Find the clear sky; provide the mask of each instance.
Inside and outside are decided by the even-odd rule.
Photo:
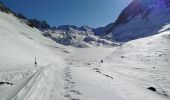
[[[8,7],[14,11],[16,12],[20,12],[29,18],[35,18],[41,20],[46,20],[49,24],[53,26],[66,25],[76,25],[78,26],[85,25],[96,28],[97,27],[104,26],[116,20],[116,19],[120,13],[132,0],[0,0],[2,2]]]

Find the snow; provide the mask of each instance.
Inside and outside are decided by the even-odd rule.
[[[157,89],[157,93],[160,94],[168,96],[170,95],[170,85],[169,87],[170,81],[169,75],[170,71],[170,64],[169,66],[170,58],[170,47],[169,43],[170,41],[169,37],[170,33],[167,29],[168,29],[169,25],[165,25],[161,30],[161,31],[166,30],[166,31],[163,32],[157,35],[152,36],[131,41],[125,44],[114,52],[112,55],[107,57],[106,60],[108,60],[107,64],[104,69],[105,70],[111,71],[119,74],[129,80],[139,85],[140,86],[145,88],[150,87],[154,87]]]
[[[109,47],[95,46],[91,46],[91,48],[77,48],[70,46],[65,46],[57,43],[51,39],[43,36],[44,33],[28,26],[23,22],[12,15],[7,14],[0,12],[0,82],[8,82],[13,84],[0,84],[0,100],[145,100],[170,100],[170,77],[169,79],[170,72],[170,68],[169,64],[170,60],[170,30],[169,32],[170,25],[166,25],[156,32],[160,34],[127,42],[121,46]],[[34,67],[34,58],[37,57],[38,66]],[[152,87],[157,88],[155,92],[148,89],[148,87]],[[103,40],[103,42],[110,42],[106,40]],[[92,37],[92,39],[96,39],[96,37]],[[59,33],[54,35],[60,35]],[[80,39],[82,35],[79,35]],[[103,60],[103,63],[100,61]]]
[[[105,100],[103,99],[112,100],[143,100],[143,97],[145,97],[145,100],[168,100],[168,96],[167,98],[160,90],[159,92],[159,88],[164,88],[158,83],[160,86],[158,89],[157,85],[154,80],[153,83],[149,81],[150,78],[144,75],[146,74],[155,75],[152,73],[148,73],[149,70],[142,70],[142,74],[136,69],[134,68],[143,67],[148,67],[150,65],[146,65],[140,62],[128,60],[123,60],[115,55],[113,55],[109,54],[114,51],[115,52],[117,52],[121,49],[117,48],[102,48],[104,49],[98,48],[94,48],[88,49],[90,48],[86,49],[76,49],[78,50],[74,54],[69,57],[71,58],[67,58],[69,75],[68,82],[71,84],[68,84],[68,89],[66,90],[70,91],[74,90],[74,92],[67,92],[68,97],[70,98],[86,100]],[[147,89],[150,86],[154,86],[158,90],[158,94],[157,92],[153,92]],[[104,62],[102,65],[100,62],[101,58],[102,60],[103,58]],[[164,85],[169,86],[169,84],[167,80]],[[121,52],[117,54],[121,55]],[[104,57],[108,55],[108,57]],[[164,75],[167,76],[168,78],[168,75]],[[160,76],[162,75],[157,75]],[[168,90],[170,89],[165,89]]]

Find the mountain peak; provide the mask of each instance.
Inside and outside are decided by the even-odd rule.
[[[94,29],[90,27],[83,25],[85,26],[80,26],[80,27],[73,25],[62,25],[56,28],[58,30],[62,30],[67,31],[72,30],[85,31],[92,31]]]

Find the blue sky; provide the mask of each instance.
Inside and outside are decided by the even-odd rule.
[[[85,25],[96,28],[97,27],[104,26],[112,22],[117,18],[120,13],[131,1],[132,0],[0,0],[1,1],[7,6],[16,12],[20,12],[29,18],[34,18],[42,20],[46,20],[49,24],[53,26],[66,25],[76,25],[78,26]]]

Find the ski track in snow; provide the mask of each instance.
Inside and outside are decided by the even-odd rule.
[[[28,83],[13,99],[14,100],[51,100],[62,99],[63,97],[62,98],[63,91],[62,87],[63,87],[61,83],[62,83],[62,79],[61,80],[59,78],[63,78],[61,77],[62,73],[59,72],[60,70],[56,68],[55,64],[51,64],[53,65],[48,65],[48,66],[43,68],[39,71],[35,73],[35,74]],[[59,82],[58,82],[59,80],[61,81]]]

